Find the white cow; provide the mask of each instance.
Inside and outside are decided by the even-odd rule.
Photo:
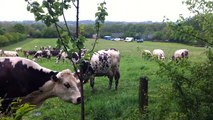
[[[18,55],[19,54],[15,51],[8,51],[0,50],[0,56],[7,57],[17,57]]]
[[[142,53],[143,56],[152,56],[152,54],[150,50],[143,50]]]
[[[154,49],[153,52],[153,56],[155,56],[160,60],[165,59],[164,51],[160,49]]]
[[[189,50],[185,49],[178,49],[180,50],[176,50],[173,55],[172,58],[172,60],[176,60],[184,58],[188,58],[189,54]]]
[[[19,47],[14,50],[17,52],[22,52],[22,48],[20,47]]]

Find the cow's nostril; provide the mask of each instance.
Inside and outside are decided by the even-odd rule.
[[[81,97],[78,97],[77,99],[77,103],[81,103]]]

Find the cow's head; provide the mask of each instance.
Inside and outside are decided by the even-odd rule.
[[[74,76],[69,69],[65,69],[67,70],[64,70],[60,72],[55,76],[52,76],[52,79],[55,83],[55,85],[53,89],[54,94],[60,98],[67,102],[71,102],[75,104],[77,104],[81,102],[81,95],[79,86],[80,82],[80,80],[79,80],[75,77]]]
[[[80,65],[80,74],[83,80],[83,83],[86,83],[93,74],[94,76],[94,71],[89,61],[84,60],[84,62],[83,60],[81,64]]]

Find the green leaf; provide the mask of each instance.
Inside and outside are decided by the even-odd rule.
[[[30,8],[29,4],[27,7],[27,11],[30,11],[31,6]]]

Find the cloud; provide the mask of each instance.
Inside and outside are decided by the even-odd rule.
[[[179,14],[183,14],[185,16],[189,16],[190,14],[186,7],[187,6],[182,5],[181,0],[133,0],[129,1],[119,0],[105,0],[107,4],[107,11],[109,15],[109,16],[106,17],[106,20],[111,21],[137,21],[135,22],[144,21],[158,21],[158,22],[162,21],[164,16],[174,21],[179,18]],[[12,2],[8,0],[0,0],[0,11],[2,11],[0,15],[0,21],[15,21],[30,20],[34,20],[34,15],[26,10],[27,4],[24,0],[15,0]],[[80,20],[95,20],[95,14],[97,11],[97,5],[98,3],[104,1],[102,0],[81,0],[80,3]],[[76,15],[75,14],[75,10],[73,6],[72,9],[68,11],[66,11],[67,20],[75,20]]]

